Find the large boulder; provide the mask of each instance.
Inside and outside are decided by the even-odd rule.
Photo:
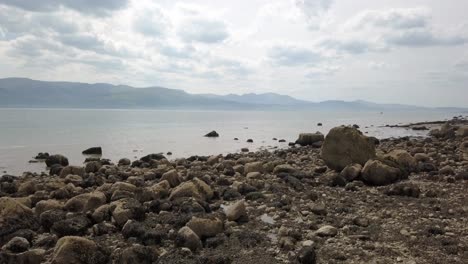
[[[21,229],[30,229],[38,227],[38,224],[32,210],[19,202],[15,199],[8,197],[0,197],[0,244],[3,244],[9,235]]]
[[[92,211],[104,204],[105,204],[107,200],[105,195],[103,192],[97,191],[93,191],[95,192],[81,194],[74,197],[68,200],[65,204],[64,208],[69,211],[74,212],[83,212]]]
[[[315,143],[320,142],[324,140],[324,136],[322,133],[318,132],[314,133],[301,133],[295,143],[300,145],[303,146],[312,145]]]
[[[362,178],[367,184],[379,186],[386,185],[390,184],[399,180],[403,176],[402,171],[398,168],[396,168],[386,164],[379,160],[369,160],[365,165],[362,171]]]
[[[68,166],[69,164],[68,160],[65,156],[59,154],[48,156],[45,162],[47,166],[47,167],[51,167],[53,165],[57,164],[63,166]]]
[[[82,237],[70,236],[66,236],[59,239],[55,247],[52,260],[52,264],[92,264],[107,263],[108,257],[102,251],[98,245],[93,241]]]
[[[453,138],[456,136],[455,127],[452,126],[448,123],[444,123],[440,128],[441,129],[434,129],[429,132],[429,135],[433,137],[440,138],[448,139],[449,138]]]
[[[395,162],[401,167],[408,171],[409,172],[416,170],[417,166],[417,162],[415,158],[409,154],[406,150],[396,149],[388,153],[384,158],[389,159]]]
[[[193,180],[183,183],[178,186],[171,191],[169,198],[172,200],[183,197],[192,197],[198,200],[209,200],[213,197],[214,193],[210,186],[203,181],[195,177]]]
[[[93,147],[89,148],[83,151],[82,154],[89,155],[102,155],[102,148],[100,147]]]
[[[341,126],[331,129],[327,135],[321,149],[321,155],[323,159],[328,167],[337,171],[341,171],[348,165],[355,163],[363,165],[370,159],[375,158],[375,146],[374,142],[364,135],[358,130],[352,127]]]

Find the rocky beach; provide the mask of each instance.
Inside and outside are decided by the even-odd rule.
[[[213,156],[198,156],[169,160],[162,154],[151,154],[134,161],[126,158],[115,161],[91,157],[83,164],[70,164],[63,155],[37,155],[49,166],[49,173],[25,173],[21,176],[4,175],[0,177],[0,263],[17,264],[54,263],[217,263],[468,263],[468,121],[461,117],[449,121],[409,125],[408,129],[431,129],[427,137],[405,137],[379,140],[361,133],[358,126],[344,126],[333,128],[326,136],[319,133],[304,133],[288,149],[237,153]],[[102,153],[101,149],[87,149],[90,154]]]

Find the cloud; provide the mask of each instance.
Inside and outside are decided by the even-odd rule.
[[[80,31],[80,25],[75,21],[80,21],[81,18],[75,14],[61,13],[47,13],[49,14],[30,12],[9,7],[0,6],[0,31],[3,31],[5,39],[13,39],[29,34],[39,36],[43,36],[51,34],[71,34]],[[83,22],[85,25],[87,22]]]
[[[384,62],[370,61],[369,63],[368,61],[367,67],[373,70],[375,70],[384,69],[389,67],[389,64]]]
[[[108,14],[113,11],[119,10],[125,8],[128,4],[128,0],[98,0],[100,1],[92,0],[26,0],[2,0],[0,4],[12,6],[29,11],[42,12],[53,12],[58,10],[62,7],[72,9],[79,12],[92,14],[97,15],[104,15]]]
[[[26,36],[18,38],[9,42],[9,49],[8,54],[13,57],[34,58],[40,57],[46,53],[62,54],[65,53],[72,54],[72,52],[65,49],[60,43],[47,39],[43,38],[39,38],[34,36],[28,35],[30,36]]]
[[[156,7],[149,8],[142,10],[138,10],[138,14],[134,14],[133,25],[133,29],[137,32],[150,37],[160,37],[166,33],[171,25],[168,18],[164,15],[160,8]]]
[[[229,35],[226,24],[220,20],[200,18],[192,18],[194,19],[189,19],[183,22],[179,28],[178,33],[179,37],[183,40],[187,42],[196,42],[210,44],[215,43],[219,43],[227,39]]]
[[[433,26],[431,13],[429,9],[425,8],[400,8],[398,9],[374,10],[366,10],[362,11],[346,21],[334,35],[325,37],[318,42],[318,46],[329,50],[333,50],[338,53],[359,54],[371,52],[385,52],[398,47],[410,47],[414,48],[436,46],[454,46],[464,44],[468,42],[468,38],[464,30],[452,30],[451,32],[436,30]]]
[[[319,42],[318,46],[326,49],[338,51],[338,53],[345,52],[343,53],[359,54],[382,49],[380,46],[380,48],[369,40],[365,40],[353,39],[326,38]]]
[[[209,63],[209,67],[212,68],[218,69],[228,76],[240,77],[244,77],[249,75],[253,73],[254,71],[252,67],[247,64],[247,63],[232,59],[224,58],[215,58]]]
[[[292,45],[278,45],[271,48],[268,53],[268,56],[272,63],[276,65],[289,66],[301,66],[307,65],[314,64],[318,62],[322,59],[322,55],[319,53],[310,49]]]
[[[323,17],[331,7],[334,1],[332,0],[294,0],[295,5],[300,11],[305,18],[309,28],[314,30],[320,28]]]
[[[391,44],[402,46],[416,47],[439,46],[450,46],[461,45],[467,43],[468,39],[461,35],[450,34],[446,34],[439,32],[432,32],[426,29],[421,30],[417,29],[415,30],[411,30],[400,32],[396,32],[390,35],[386,39],[386,41]]]
[[[341,70],[341,67],[336,65],[324,65],[326,66],[321,66],[308,69],[308,70],[305,76],[303,77],[310,79],[320,79],[324,77],[333,75],[337,72]]]
[[[401,8],[399,9],[375,10],[366,10],[361,12],[347,22],[345,26],[350,29],[361,29],[369,27],[375,27],[399,29],[420,28],[424,28],[428,25],[431,18],[430,11],[426,8],[407,8],[405,9]]]

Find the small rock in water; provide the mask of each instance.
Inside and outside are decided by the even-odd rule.
[[[68,160],[65,156],[57,154],[56,155],[52,155],[47,158],[45,162],[46,162],[47,167],[51,167],[53,165],[58,164],[62,166],[68,166],[69,164]]]
[[[82,154],[87,155],[102,155],[102,148],[100,147],[93,147],[89,148],[83,151]]]
[[[219,137],[219,134],[215,131],[214,130],[210,132],[205,135],[205,137]]]
[[[240,139],[236,138],[234,138],[235,141],[236,139],[236,141]]]
[[[317,123],[317,126],[322,126],[322,123]]]
[[[247,143],[253,143],[253,139],[249,139],[248,138]]]
[[[172,156],[172,152],[167,152],[166,155],[170,156],[171,154]]]
[[[287,141],[285,139],[281,139],[277,142],[283,143]]]
[[[242,148],[241,151],[244,152],[249,152],[249,149],[247,148]]]
[[[126,158],[123,158],[119,160],[118,163],[119,166],[129,166],[131,163],[130,159]]]

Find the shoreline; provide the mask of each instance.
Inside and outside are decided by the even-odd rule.
[[[57,156],[51,169],[54,175],[27,173],[20,177],[0,176],[0,235],[0,261],[30,261],[25,263],[66,263],[82,259],[83,263],[227,263],[359,263],[367,262],[398,263],[461,263],[468,258],[468,227],[465,223],[468,213],[466,191],[468,187],[468,127],[465,120],[451,120],[437,130],[432,130],[427,137],[409,137],[372,140],[352,127],[334,129],[324,138],[316,133],[303,136],[305,146],[203,157],[199,156],[169,160],[158,154],[151,154],[137,160],[121,159],[116,165],[94,159],[83,166],[68,165],[62,157]],[[338,149],[350,147],[351,157]]]

